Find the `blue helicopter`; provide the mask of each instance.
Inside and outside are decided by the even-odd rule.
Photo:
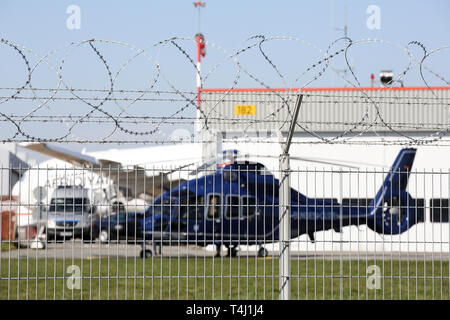
[[[269,253],[261,244],[274,243],[279,240],[279,181],[261,163],[245,161],[231,161],[217,165],[212,171],[194,179],[186,181],[173,188],[162,193],[146,211],[143,226],[143,240],[141,257],[152,257],[152,251],[146,248],[146,242],[151,242],[159,246],[160,250],[163,244],[174,245],[186,245],[191,244],[199,246],[216,245],[217,251],[216,256],[220,254],[220,247],[224,244],[228,249],[228,256],[236,256],[238,245],[259,245],[258,256],[265,256]],[[404,148],[399,153],[374,199],[366,206],[341,204],[334,200],[327,200],[307,197],[291,187],[291,237],[295,238],[306,233],[313,242],[315,232],[332,229],[340,233],[342,226],[365,224],[377,233],[393,235],[403,233],[417,222],[417,212],[414,200],[406,190],[416,151],[412,148]]]

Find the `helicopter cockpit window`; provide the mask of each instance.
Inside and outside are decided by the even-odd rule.
[[[208,208],[207,217],[210,219],[216,219],[220,218],[221,214],[222,203],[222,199],[220,195],[214,194],[210,194],[208,197]]]
[[[205,205],[203,196],[198,196],[200,197],[193,197],[180,199],[179,212],[179,217],[182,219],[194,219],[198,220],[203,218],[204,207]]]
[[[227,171],[223,172],[223,177],[224,181],[231,182],[236,181],[237,179],[237,174],[234,172],[230,171]]]
[[[256,198],[252,197],[244,196],[242,198],[242,213],[243,217],[247,217],[255,215],[257,210]]]
[[[228,196],[227,201],[226,216],[229,218],[239,218],[240,216],[240,197],[238,196]]]

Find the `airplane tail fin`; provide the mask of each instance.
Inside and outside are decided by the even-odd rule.
[[[403,148],[400,152],[395,160],[393,165],[389,171],[381,187],[378,191],[374,199],[369,205],[370,211],[367,221],[368,227],[379,233],[386,234],[399,234],[407,230],[417,222],[417,213],[415,207],[415,201],[406,190],[416,153],[416,149],[412,148]]]

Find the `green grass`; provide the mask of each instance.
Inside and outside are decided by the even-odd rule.
[[[1,252],[5,252],[11,250],[13,250],[18,249],[12,244],[7,243],[9,242],[1,242],[1,249],[0,247]]]
[[[278,259],[236,258],[165,258],[139,259],[132,258],[94,259],[79,259],[25,258],[8,260],[4,257],[1,262],[0,299],[172,299],[278,299]],[[343,261],[341,278],[340,264],[338,260],[311,260],[292,260],[291,268],[292,276],[291,299],[339,299],[342,295],[342,299],[449,299],[449,261],[399,261],[359,260]],[[367,267],[375,263],[381,270],[381,288],[377,290],[367,288]],[[71,274],[66,271],[71,264],[79,267],[82,275],[81,288],[70,290],[67,285]]]

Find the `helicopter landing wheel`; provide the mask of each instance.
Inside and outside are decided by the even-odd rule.
[[[140,258],[151,258],[152,256],[152,251],[150,250],[141,250],[140,254]]]
[[[258,257],[267,257],[268,255],[268,250],[266,248],[262,247],[260,247],[257,254]]]
[[[236,246],[230,247],[232,246],[227,246],[228,251],[227,256],[228,257],[236,257],[237,255],[237,250]]]

